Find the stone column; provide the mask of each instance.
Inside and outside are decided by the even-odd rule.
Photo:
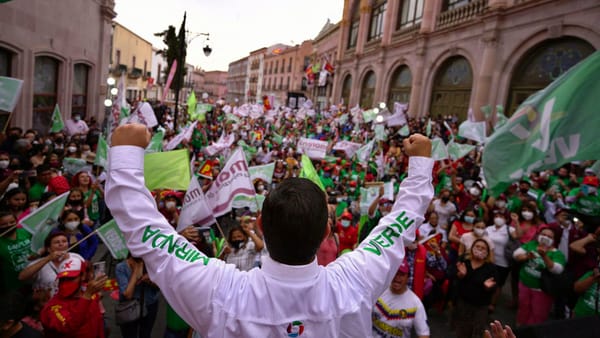
[[[437,17],[441,9],[441,1],[429,0],[424,0],[423,17],[421,22],[420,33],[428,33],[432,32],[435,28]]]
[[[391,37],[395,29],[395,22],[394,18],[398,17],[397,13],[399,6],[400,0],[388,0],[387,4],[384,21],[383,33],[382,40],[382,45],[386,46],[391,43]]]
[[[490,101],[490,91],[496,57],[497,49],[496,37],[494,33],[484,34],[482,39],[484,43],[484,48],[481,57],[481,67],[475,83],[473,104],[472,107],[474,115],[476,121],[483,121],[485,117],[480,109],[482,106],[489,105],[493,105]]]
[[[410,98],[407,114],[410,117],[418,117],[424,115],[424,107],[428,105],[420,100],[425,96],[421,94],[425,89],[423,88],[424,78],[423,80],[424,72],[425,46],[425,39],[419,39],[417,42],[417,47],[415,52],[416,58],[415,66],[410,69],[411,71],[412,80]]]
[[[362,54],[366,40],[368,35],[370,15],[371,15],[372,8],[369,3],[371,1],[365,0],[361,0],[360,7],[360,14],[359,29],[357,38],[357,42],[355,52],[358,55]]]

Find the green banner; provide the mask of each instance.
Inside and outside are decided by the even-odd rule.
[[[125,259],[127,258],[129,252],[125,241],[124,236],[120,230],[114,218],[97,229],[97,234],[102,240],[105,244],[114,258],[118,260]]]
[[[188,150],[184,149],[174,151],[150,153],[145,155],[144,160],[144,173],[146,186],[149,190],[162,189],[187,190],[191,178],[190,173],[190,162],[188,156]]]
[[[529,97],[509,120],[491,136],[483,154],[483,169],[488,186],[492,194],[496,196],[501,193],[513,182],[534,171],[556,168],[566,163],[578,160],[600,159],[600,144],[597,140],[597,133],[600,128],[599,110],[597,98],[600,94],[600,52],[596,52],[555,80],[549,86]]]

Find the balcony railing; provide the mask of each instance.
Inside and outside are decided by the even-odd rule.
[[[448,27],[468,21],[472,19],[478,15],[484,12],[488,4],[488,0],[474,0],[466,5],[455,8],[447,11],[440,14],[437,21],[437,28],[440,29]]]
[[[129,74],[128,75],[129,78],[133,79],[137,79],[142,76],[143,72],[141,69],[137,68],[132,68]]]
[[[121,64],[119,64],[115,66],[111,71],[114,75],[120,76],[122,74],[126,73],[128,68],[127,65]]]

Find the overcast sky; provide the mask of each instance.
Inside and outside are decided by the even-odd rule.
[[[344,0],[170,0],[117,0],[115,8],[117,14],[116,21],[150,42],[157,48],[164,48],[161,38],[155,37],[154,33],[164,31],[171,25],[179,29],[185,11],[187,11],[187,31],[210,34],[209,44],[213,51],[209,58],[203,55],[202,49],[205,43],[205,37],[195,38],[188,47],[187,62],[207,70],[222,70],[227,71],[229,63],[244,57],[254,50],[280,43],[294,45],[316,37],[328,18],[335,24],[342,18]]]

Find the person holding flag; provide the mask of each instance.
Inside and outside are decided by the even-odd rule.
[[[394,206],[391,211],[356,250],[341,257],[324,268],[319,268],[315,256],[320,243],[328,236],[326,196],[321,189],[309,180],[300,178],[286,179],[267,196],[263,205],[262,226],[270,256],[264,258],[262,269],[241,272],[221,261],[206,257],[175,232],[157,210],[153,198],[144,187],[143,170],[143,153],[150,140],[150,134],[145,126],[131,124],[118,127],[113,134],[106,194],[107,204],[125,236],[129,248],[133,255],[145,261],[149,276],[160,288],[168,302],[181,317],[203,336],[220,337],[227,336],[254,337],[273,336],[302,331],[309,336],[367,336],[371,334],[371,308],[379,296],[389,285],[404,257],[404,238],[411,242],[433,195],[432,176],[431,142],[422,135],[412,135],[404,141],[404,151],[411,157],[407,177],[402,183]],[[230,173],[236,175],[239,168],[234,165]],[[127,203],[135,199],[135,204]]]

